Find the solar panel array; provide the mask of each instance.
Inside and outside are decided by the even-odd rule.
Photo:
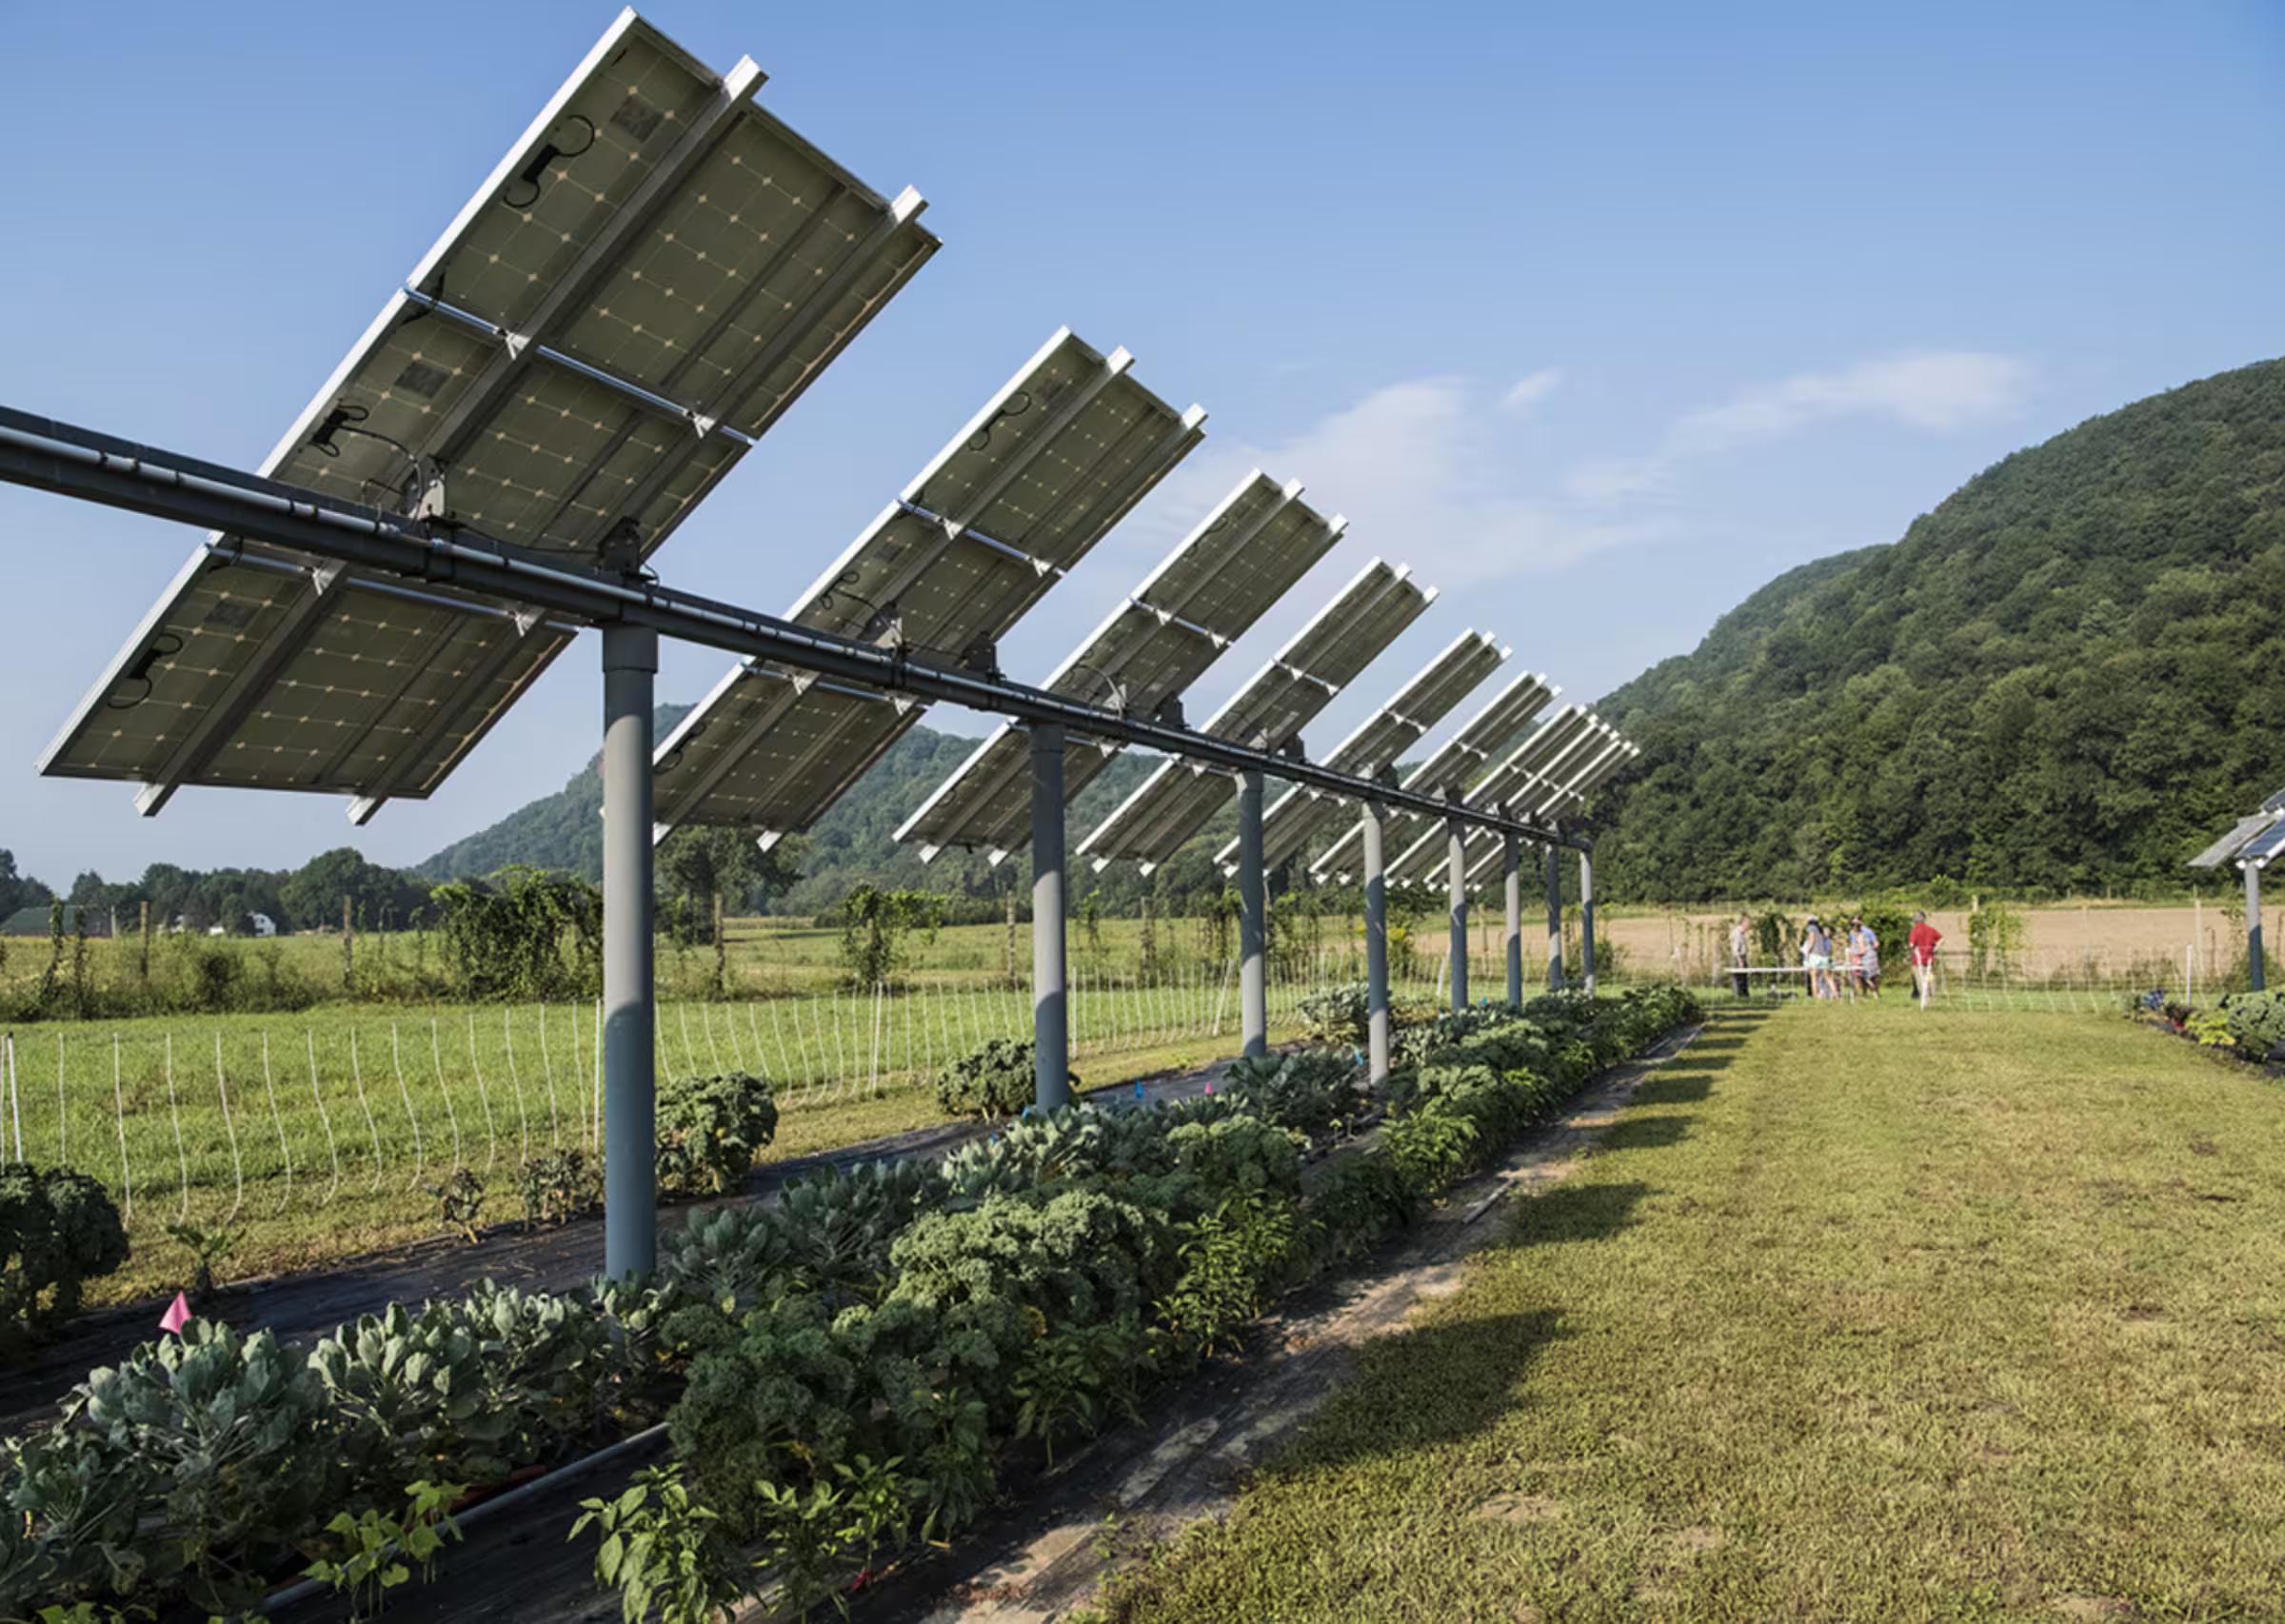
[[[1616,750],[1622,745],[1616,733],[1581,706],[1566,706],[1475,784],[1463,798],[1470,806],[1502,809],[1520,819],[1542,821],[1573,803],[1569,787],[1583,777],[1606,747]],[[1442,827],[1428,828],[1386,866],[1392,882],[1433,884],[1442,881],[1449,851]],[[1476,826],[1467,832],[1471,870],[1478,870],[1500,850],[1501,842],[1492,831]]]
[[[1330,768],[1358,777],[1378,778],[1467,695],[1503,663],[1511,652],[1487,632],[1467,631],[1455,640],[1384,704],[1362,721],[1324,759]],[[1262,827],[1262,860],[1265,867],[1276,868],[1339,814],[1344,800],[1314,786],[1291,785],[1265,812]],[[1215,856],[1224,873],[1236,873],[1238,843],[1233,838]]]
[[[1202,409],[1176,410],[1131,377],[1132,359],[1123,348],[1104,355],[1061,328],[796,602],[787,618],[805,627],[903,647],[920,660],[994,669],[998,641],[1202,438]],[[686,822],[745,828],[765,843],[810,826],[916,721],[924,707],[907,700],[835,687],[792,669],[749,660],[733,668],[658,747],[653,774],[659,833]]]
[[[1587,795],[1625,767],[1640,753],[1639,747],[1612,734],[1603,738],[1600,749],[1562,785],[1550,786],[1538,796],[1526,795],[1511,804],[1510,810],[1521,820],[1546,824],[1576,813],[1584,804]],[[1475,854],[1468,862],[1467,876],[1471,882],[1487,882],[1500,856],[1502,842],[1495,839],[1468,840],[1468,849]]]
[[[1202,727],[1208,734],[1273,752],[1292,748],[1308,722],[1428,607],[1437,594],[1413,583],[1406,568],[1390,566],[1376,557]],[[1079,850],[1100,868],[1118,859],[1137,861],[1147,871],[1173,855],[1234,793],[1235,783],[1225,770],[1172,760],[1165,762],[1081,842]]]
[[[1344,519],[1324,519],[1300,499],[1299,481],[1281,485],[1257,469],[1242,480],[1045,681],[1048,690],[1083,701],[1110,703],[1128,715],[1152,716],[1179,696],[1323,556],[1345,530]],[[1031,788],[1028,736],[1009,723],[997,728],[895,833],[899,841],[921,842],[924,862],[948,845],[987,850],[995,862],[1028,842]],[[1109,743],[1074,738],[1064,747],[1063,794],[1068,805],[1118,752]]]
[[[1480,772],[1486,762],[1514,744],[1539,712],[1559,691],[1540,673],[1522,673],[1479,710],[1467,723],[1403,779],[1404,787],[1447,798],[1463,791],[1467,778]],[[1361,832],[1353,825],[1311,863],[1312,878],[1320,882],[1349,878],[1361,859]],[[1384,823],[1384,840],[1393,841],[1429,822],[1421,814],[1393,806]]]
[[[633,553],[651,553],[936,248],[915,192],[885,200],[751,102],[764,75],[749,61],[718,77],[629,11],[620,16],[469,202],[263,464],[263,474],[361,503],[447,520],[522,546],[590,560],[630,523]],[[388,798],[429,795],[573,636],[573,627],[443,586],[412,588],[250,543],[234,561],[218,535],[192,557],[42,759],[47,774],[142,781],[147,813],[187,782],[349,793],[360,822]]]

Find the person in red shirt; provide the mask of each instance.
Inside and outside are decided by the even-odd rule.
[[[1916,913],[1909,936],[1910,958],[1916,990],[1922,1009],[1927,1007],[1933,994],[1935,952],[1943,936],[1929,923],[1925,912]]]

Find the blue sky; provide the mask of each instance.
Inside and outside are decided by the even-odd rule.
[[[1719,614],[1783,567],[1885,540],[1997,457],[2145,393],[2279,352],[2285,228],[2275,177],[2285,132],[2285,10],[2269,4],[1805,7],[1158,4],[1133,15],[1066,5],[761,8],[664,0],[646,14],[719,69],[748,53],[771,75],[761,101],[884,192],[916,185],[946,247],[673,541],[658,563],[676,584],[780,609],[1058,324],[1138,355],[1138,377],[1210,413],[1207,444],[1006,643],[1008,669],[1037,679],[1244,469],[1258,463],[1353,520],[1349,540],[1194,693],[1202,715],[1371,554],[1412,564],[1443,599],[1310,733],[1321,749],[1463,626],[1487,626],[1583,699],[1697,642]],[[372,8],[0,7],[10,43],[9,246],[0,256],[0,400],[229,463],[255,463],[613,13],[611,4],[405,4]],[[129,786],[39,780],[37,754],[196,540],[188,530],[0,488],[12,603],[0,656],[0,845],[56,885],[87,866],[125,879],[150,863],[288,865],[340,842],[409,862],[560,783],[593,751],[601,685],[591,657],[567,656],[430,802],[397,802],[359,832],[331,799],[187,790],[159,820],[138,819]],[[661,696],[695,700],[724,661],[692,648],[666,655]]]

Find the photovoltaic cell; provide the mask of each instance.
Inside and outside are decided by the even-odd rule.
[[[751,101],[763,76],[749,61],[718,77],[628,10],[620,16],[425,257],[262,465],[263,474],[369,505],[442,518],[510,544],[586,559],[628,523],[640,555],[651,552],[936,248],[914,192],[885,201]],[[49,774],[141,780],[146,812],[189,782],[352,793],[360,822],[390,796],[426,797],[569,640],[573,629],[439,586],[408,595],[303,556],[215,536],[188,564],[42,760]]]
[[[1335,544],[1346,521],[1322,518],[1299,499],[1299,482],[1280,485],[1257,469],[1243,480],[1047,679],[1047,689],[1089,703],[1111,703],[1133,715],[1149,716],[1190,685]],[[1028,842],[1031,805],[1029,739],[1025,730],[1003,723],[896,831],[899,841],[922,842],[924,861],[953,845],[987,850],[995,862]],[[1064,749],[1063,792],[1068,805],[1118,752],[1105,742],[1072,737]]]
[[[1487,633],[1468,631],[1445,648],[1390,700],[1352,730],[1326,758],[1326,765],[1360,778],[1378,778],[1504,662],[1510,652]],[[1340,815],[1346,800],[1308,785],[1289,785],[1264,814],[1262,829],[1263,863],[1269,868],[1279,865]],[[1233,838],[1217,853],[1216,862],[1227,873],[1236,873],[1238,843]]]
[[[1272,751],[1291,747],[1301,727],[1424,611],[1436,596],[1410,580],[1408,571],[1375,559],[1201,728],[1209,734]],[[1172,856],[1236,791],[1227,770],[1169,759],[1083,841],[1078,850],[1099,868],[1117,859],[1136,860],[1147,870]]]
[[[1064,328],[1054,335],[794,604],[788,618],[806,627],[905,648],[918,660],[990,668],[999,640],[1202,438],[1202,409],[1178,412],[1133,379],[1126,351],[1100,354]],[[857,712],[789,671],[750,660],[735,666],[659,746],[653,770],[659,834],[685,822],[742,827],[767,843],[809,825],[917,720],[922,707]],[[793,756],[760,746],[781,727],[805,743]],[[812,759],[818,769],[789,776],[786,762]]]
[[[1469,780],[1481,776],[1487,764],[1515,743],[1534,718],[1558,692],[1541,674],[1524,672],[1480,709],[1461,728],[1403,778],[1404,788],[1446,798],[1464,790]],[[1361,831],[1353,825],[1312,863],[1311,875],[1319,883],[1336,878],[1345,881],[1361,859]],[[1392,845],[1426,823],[1420,814],[1393,806],[1384,824],[1384,837]],[[1582,710],[1575,705],[1558,713],[1558,720]]]

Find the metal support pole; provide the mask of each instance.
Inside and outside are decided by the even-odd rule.
[[[1465,830],[1457,819],[1447,819],[1448,905],[1450,936],[1450,990],[1453,1010],[1464,1010],[1468,1004],[1468,917],[1466,879]]]
[[[1380,802],[1368,800],[1364,802],[1361,823],[1368,1021],[1368,1081],[1377,1085],[1388,1077],[1391,1067],[1391,1027],[1389,999],[1383,842],[1386,809]]]
[[[605,1274],[613,1278],[651,1273],[656,1262],[654,977],[653,970],[653,705],[659,635],[649,627],[608,624],[602,628],[605,705],[603,760],[605,1195],[606,1198]]]
[[[1065,823],[1063,786],[1064,728],[1057,723],[1035,724],[1030,731],[1033,890],[1033,982],[1035,1054],[1035,1106],[1043,1113],[1070,1104],[1066,992]]]
[[[1506,997],[1509,1007],[1520,1009],[1522,1001],[1522,940],[1520,862],[1520,840],[1512,831],[1502,832],[1505,929]]]
[[[1265,977],[1266,904],[1262,852],[1263,774],[1256,767],[1242,772],[1239,804],[1239,873],[1242,905],[1241,935],[1242,962],[1241,977],[1242,1052],[1249,1057],[1267,1054],[1266,981]]]
[[[1560,990],[1566,985],[1562,950],[1560,881],[1560,861],[1561,848],[1550,842],[1546,849],[1545,863],[1545,891],[1547,917],[1547,983],[1550,990]]]
[[[1583,849],[1580,853],[1580,888],[1582,922],[1581,965],[1583,986],[1586,993],[1592,997],[1596,991],[1596,971],[1592,863],[1591,854]]]
[[[2265,956],[2260,894],[2259,865],[2250,862],[2243,865],[2247,923],[2250,985],[2253,991],[2265,991]]]

